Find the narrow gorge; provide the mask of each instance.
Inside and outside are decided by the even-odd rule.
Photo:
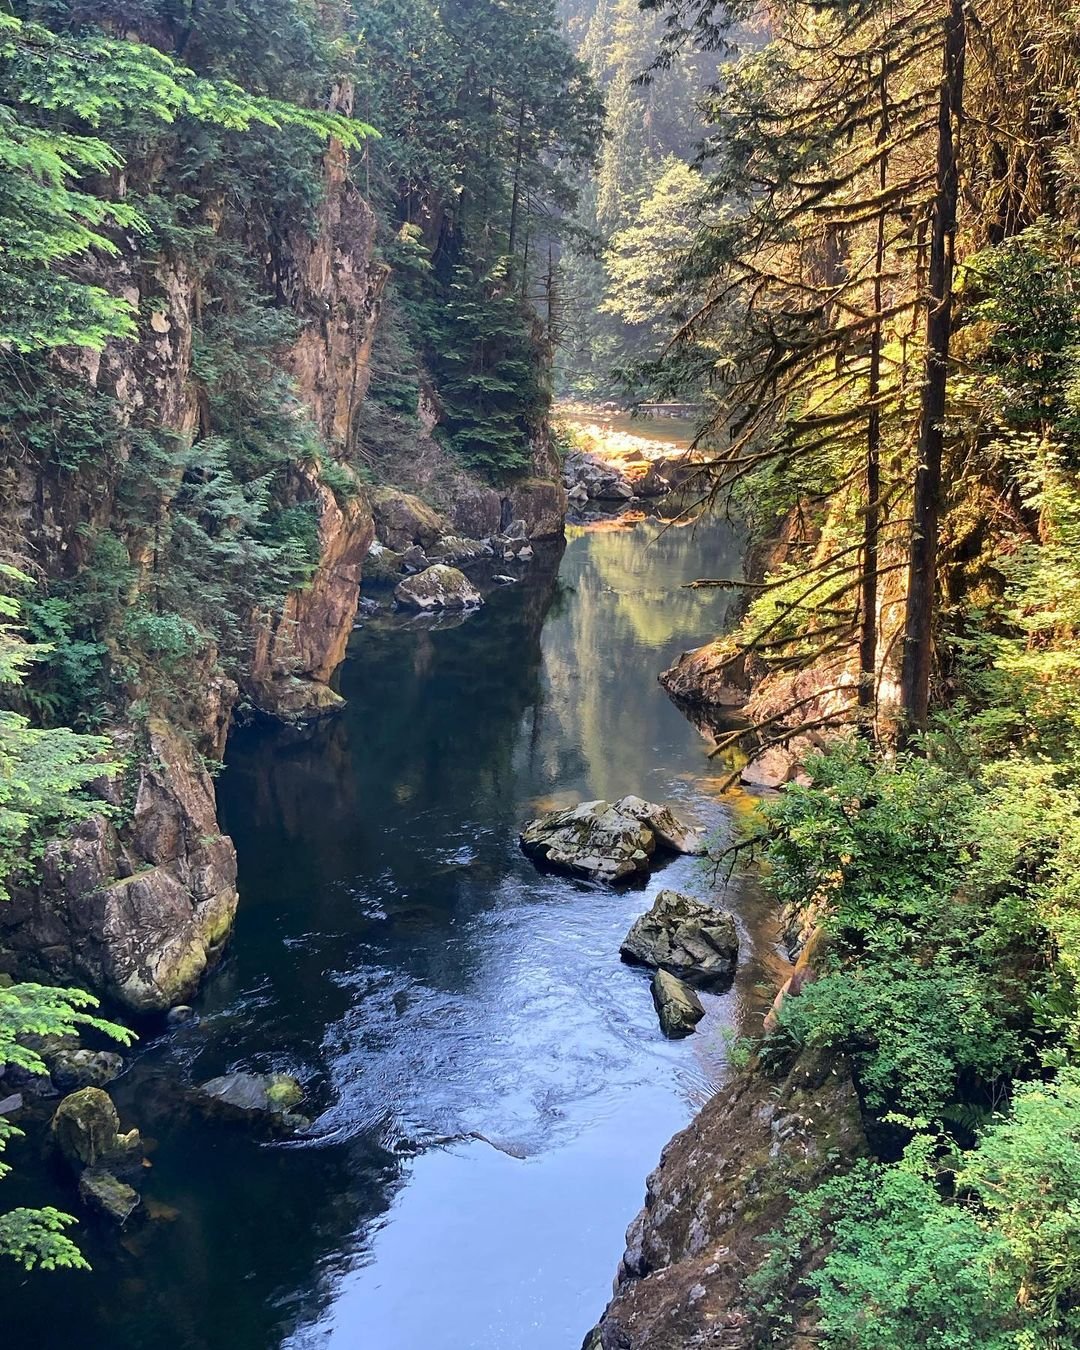
[[[9,0],[0,13],[0,1331],[14,1349],[206,1350],[691,1350],[1065,1350],[1080,1343],[1080,872],[1080,21],[1051,0],[439,0]]]

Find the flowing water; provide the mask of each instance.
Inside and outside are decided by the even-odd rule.
[[[483,611],[454,622],[379,616],[358,630],[340,677],[344,715],[307,731],[258,728],[234,736],[219,786],[222,820],[238,848],[242,902],[230,951],[198,999],[199,1021],[143,1042],[132,1069],[113,1087],[124,1125],[137,1124],[155,1143],[141,1189],[154,1217],[128,1234],[82,1225],[93,1274],[36,1275],[0,1286],[0,1322],[20,1349],[157,1350],[308,1350],[574,1350],[603,1309],[630,1221],[662,1146],[720,1081],[728,1029],[759,1007],[772,987],[773,937],[765,904],[745,885],[728,896],[742,927],[745,953],[731,993],[706,999],[709,1015],[693,1038],[668,1043],[658,1031],[646,973],[620,964],[617,947],[631,922],[665,885],[701,891],[708,883],[698,860],[674,859],[640,889],[612,892],[537,872],[516,847],[522,821],[557,804],[633,793],[664,802],[722,833],[730,829],[731,801],[718,798],[724,769],[707,760],[702,735],[664,696],[655,674],[676,655],[722,628],[730,599],[723,591],[679,589],[684,580],[738,570],[743,541],[721,520],[669,528],[647,517],[570,528],[566,552],[542,551],[519,584],[494,588]],[[311,1137],[276,1143],[192,1109],[184,1086],[233,1068],[290,1070],[305,1083]],[[12,1152],[23,1176],[5,1184],[4,1203],[74,1203],[60,1175],[29,1167],[28,1145]]]

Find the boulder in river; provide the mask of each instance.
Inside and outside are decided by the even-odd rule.
[[[693,897],[673,890],[659,892],[651,909],[633,924],[619,951],[625,961],[658,968],[702,986],[728,984],[733,976],[738,958],[739,942],[734,918],[730,913],[716,909]]]
[[[205,1104],[232,1118],[251,1121],[261,1120],[290,1129],[304,1128],[309,1122],[293,1110],[303,1098],[303,1089],[296,1078],[286,1073],[262,1074],[238,1071],[220,1076],[202,1083],[196,1091]]]
[[[481,595],[463,573],[457,569],[443,564],[435,564],[414,576],[406,578],[397,587],[394,594],[397,601],[403,607],[421,611],[429,611],[439,609],[462,609],[478,607],[483,603]]]
[[[581,878],[612,883],[650,872],[649,858],[657,845],[653,832],[634,816],[621,812],[605,801],[590,801],[566,810],[553,812],[528,823],[520,837],[521,846],[526,855],[539,862]]]
[[[141,1203],[141,1198],[135,1189],[117,1178],[112,1172],[100,1167],[92,1167],[84,1171],[79,1181],[79,1195],[84,1204],[108,1217],[122,1227]]]
[[[129,1159],[140,1150],[141,1144],[138,1129],[121,1135],[119,1118],[115,1106],[107,1094],[98,1087],[86,1087],[63,1098],[51,1122],[52,1137],[65,1159],[77,1171],[121,1159]]]
[[[637,796],[629,795],[622,798],[614,804],[616,810],[635,817],[647,825],[655,835],[658,843],[678,853],[698,855],[705,852],[704,832],[697,828],[686,825],[668,807],[648,802]]]
[[[670,1038],[681,1038],[693,1033],[697,1024],[704,1017],[704,1009],[697,995],[690,986],[666,970],[659,969],[655,972],[652,982],[652,995],[663,1033]]]
[[[553,812],[528,823],[519,838],[523,851],[534,860],[582,878],[612,883],[650,872],[650,860],[658,847],[686,852],[701,851],[700,833],[678,820],[668,808],[629,795],[612,804],[604,801],[589,801],[569,809]]]

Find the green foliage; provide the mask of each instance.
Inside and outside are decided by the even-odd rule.
[[[864,1161],[796,1199],[782,1227],[767,1237],[768,1258],[746,1284],[759,1316],[762,1337],[779,1334],[790,1325],[791,1296],[800,1278],[814,1294],[818,1335],[825,1350],[887,1350],[929,1345],[947,1350],[1056,1350],[1075,1343],[1080,1330],[1080,1074],[1068,1068],[1051,1081],[1018,1086],[1010,1112],[984,1131],[973,1149],[949,1165],[932,1138],[917,1138],[896,1165]]]
[[[770,884],[780,899],[798,912],[819,914],[831,938],[829,960],[820,978],[783,1006],[782,1021],[797,1041],[851,1053],[870,1108],[914,1125],[925,1125],[961,1094],[976,1095],[1018,1067],[1027,1017],[1020,966],[1036,963],[1042,933],[1036,916],[1018,906],[1007,884],[1019,864],[1008,848],[980,852],[995,811],[992,798],[945,767],[912,755],[887,764],[876,762],[863,743],[852,741],[811,762],[812,786],[791,788],[768,810]]]
[[[529,436],[546,402],[528,327],[528,317],[513,289],[509,261],[505,259],[485,274],[477,275],[477,267],[461,265],[454,270],[446,300],[433,303],[428,310],[431,329],[432,367],[445,409],[444,425],[453,448],[469,466],[494,476],[528,468],[531,455]]]
[[[108,134],[121,125],[127,137],[186,117],[238,132],[259,124],[272,128],[298,127],[319,137],[336,136],[346,145],[358,145],[372,129],[342,116],[310,110],[272,98],[250,96],[230,81],[202,79],[152,47],[89,32],[61,37],[43,25],[0,12],[0,305],[0,344],[21,353],[74,344],[100,350],[111,337],[134,337],[136,326],[130,303],[91,281],[66,274],[57,265],[84,258],[93,250],[106,257],[120,254],[114,231],[145,232],[146,222],[135,206],[110,192],[90,191],[81,184],[93,177],[107,184],[122,164],[122,155]]]
[[[934,1182],[928,1140],[913,1143],[902,1162],[891,1167],[865,1161],[796,1200],[782,1229],[768,1237],[769,1257],[747,1283],[764,1327],[776,1335],[789,1326],[789,1298],[800,1273],[814,1296],[817,1321],[814,1338],[826,1350],[910,1350],[927,1346],[939,1350],[1015,1350],[1021,1343],[1016,1336],[1015,1286],[1008,1271],[1006,1243],[969,1206],[944,1204]],[[809,1255],[825,1249],[825,1259],[813,1269],[800,1271]]]
[[[67,728],[43,729],[32,727],[26,717],[11,711],[0,710],[0,902],[8,898],[8,884],[38,855],[46,840],[61,828],[102,808],[88,799],[81,790],[110,769],[106,757],[110,744],[103,738],[80,735]],[[0,593],[0,686],[16,691],[31,664],[47,653],[47,645],[27,642],[15,620],[20,605],[11,593]],[[13,569],[4,565],[0,571],[6,592],[27,580]]]
[[[659,165],[662,170],[650,195],[640,202],[627,223],[611,237],[606,258],[608,285],[602,308],[632,327],[662,326],[662,331],[670,325],[670,300],[663,291],[692,242],[700,219],[701,180],[685,162],[673,157]]]
[[[963,1161],[956,1179],[957,1188],[971,1193],[991,1218],[997,1235],[1008,1246],[1009,1260],[1002,1263],[1011,1273],[1023,1307],[1042,1320],[1046,1329],[1064,1345],[1076,1343],[1080,1329],[1080,1072],[1073,1068],[1062,1070],[1052,1082],[1027,1084],[1017,1088],[1010,1115],[986,1131],[976,1148]]]
[[[126,1045],[135,1038],[128,1029],[93,1015],[98,1001],[85,991],[23,983],[0,989],[0,1064],[10,1064],[35,1075],[47,1072],[46,1065],[27,1038],[77,1035],[81,1029],[92,1029]],[[75,1222],[74,1218],[49,1207],[42,1209],[19,1208],[0,1215],[0,1256],[10,1258],[26,1269],[90,1268],[65,1230]],[[21,1136],[22,1131],[0,1115],[0,1154],[11,1139]],[[11,1169],[0,1161],[0,1179]]]
[[[374,369],[371,396],[383,413],[368,417],[365,439],[406,434],[392,415],[416,412],[415,353],[429,366],[445,411],[445,438],[466,464],[495,478],[529,466],[528,438],[548,405],[543,370],[550,360],[560,302],[554,257],[564,218],[575,200],[575,175],[592,161],[600,139],[601,100],[581,63],[573,57],[562,37],[551,1],[486,5],[467,0],[436,6],[428,0],[373,0],[360,14],[360,57],[365,114],[385,133],[366,158],[367,189],[389,214],[395,228],[383,249],[397,271],[393,314],[402,327],[385,345],[402,353],[401,363]]]
[[[81,790],[91,781],[114,768],[104,760],[108,741],[79,735],[66,728],[38,731],[14,713],[0,711],[0,903],[8,898],[7,884],[19,873],[25,878],[27,869],[46,838],[102,806],[87,799]],[[93,1015],[98,1000],[83,991],[22,983],[0,988],[0,1065],[11,1065],[37,1075],[47,1069],[29,1037],[66,1036],[89,1027],[127,1045],[133,1038],[131,1031]],[[9,1257],[27,1269],[87,1268],[86,1263],[65,1231],[75,1220],[51,1208],[39,1210],[19,1208],[0,1215],[0,1256]],[[28,667],[48,650],[43,644],[27,642],[14,622],[19,605],[12,595],[0,592],[0,684],[17,687]],[[0,1116],[0,1154],[9,1140],[22,1134],[6,1117]],[[11,567],[0,567],[6,591],[27,581]],[[11,1169],[0,1161],[0,1179]]]

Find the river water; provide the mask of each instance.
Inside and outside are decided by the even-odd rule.
[[[516,847],[522,821],[551,806],[630,792],[664,802],[723,834],[731,829],[732,802],[718,797],[724,769],[707,761],[703,737],[662,693],[655,674],[681,651],[722,628],[730,600],[722,591],[680,589],[692,577],[736,573],[743,542],[721,519],[670,527],[647,517],[569,528],[566,550],[542,550],[519,584],[494,588],[483,610],[457,622],[379,616],[358,629],[339,680],[349,704],[341,717],[305,732],[258,728],[234,736],[219,787],[222,821],[238,846],[242,897],[234,941],[198,1000],[199,1021],[145,1042],[114,1093],[125,1127],[136,1123],[154,1144],[141,1190],[155,1218],[123,1236],[85,1223],[79,1233],[95,1272],[36,1276],[0,1287],[0,1322],[26,1350],[159,1350],[337,1350],[574,1350],[602,1310],[630,1222],[661,1148],[722,1079],[727,1029],[760,1008],[772,989],[773,935],[763,902],[745,885],[728,896],[745,936],[741,970],[730,994],[706,999],[709,1013],[695,1037],[670,1043],[659,1034],[645,973],[619,963],[618,942],[662,886],[707,892],[701,862],[677,858],[640,889],[612,892],[537,872]],[[303,1081],[314,1129],[308,1139],[271,1142],[192,1110],[184,1086],[233,1068],[290,1070]],[[32,1170],[33,1192],[5,1182],[4,1203],[74,1203],[60,1175]]]

